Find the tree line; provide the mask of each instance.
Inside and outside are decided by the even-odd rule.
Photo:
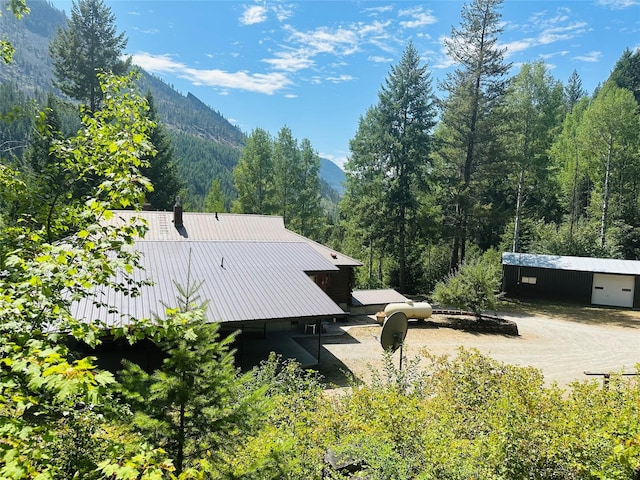
[[[607,80],[588,96],[576,71],[565,84],[553,78],[541,60],[524,64],[513,78],[508,76],[511,68],[498,41],[502,28],[499,0],[481,0],[464,6],[460,28],[453,28],[445,49],[457,66],[440,85],[445,97],[436,99],[427,66],[421,64],[418,52],[410,42],[398,64],[392,67],[379,92],[377,102],[360,118],[358,130],[350,145],[352,154],[346,165],[347,189],[342,204],[338,244],[348,253],[366,262],[358,281],[363,286],[391,285],[406,293],[428,293],[439,280],[488,249],[549,254],[640,259],[637,237],[639,199],[638,194],[640,68],[640,51],[625,50]]]
[[[606,390],[595,382],[574,384],[566,390],[545,386],[541,373],[533,369],[507,366],[472,352],[461,351],[452,359],[417,356],[404,370],[396,370],[388,354],[385,367],[368,385],[353,379],[353,388],[342,396],[328,396],[318,375],[273,357],[249,372],[239,372],[232,363],[232,337],[221,338],[218,323],[204,323],[206,302],[198,298],[198,284],[178,285],[175,304],[167,306],[166,319],[134,319],[115,329],[73,317],[71,304],[85,297],[108,309],[108,300],[94,294],[99,289],[112,289],[136,296],[145,282],[134,274],[141,262],[132,244],[146,232],[144,224],[105,225],[102,221],[119,208],[141,208],[153,190],[146,173],[163,150],[153,113],[153,102],[136,91],[132,75],[97,74],[99,95],[83,107],[74,133],[64,134],[55,107],[37,113],[37,132],[26,147],[25,165],[3,160],[0,166],[0,200],[2,204],[0,259],[0,477],[10,479],[249,479],[350,478],[353,473],[375,479],[559,478],[618,479],[637,477],[640,462],[639,383],[613,380]],[[387,162],[371,175],[381,188],[374,201],[412,189],[416,168],[402,165],[403,156],[416,151],[404,131],[431,127],[429,121],[409,122],[412,112],[430,111],[433,103],[422,94],[402,116],[392,108],[407,97],[388,88],[366,119],[367,132],[380,133],[387,141],[368,154],[363,141],[359,158]],[[96,367],[94,357],[81,355],[77,345],[97,346],[106,333],[132,344],[144,339],[163,353],[162,365],[150,372],[128,363],[116,375]],[[278,193],[268,198],[292,224],[301,213],[279,203],[285,195],[299,195],[305,172],[283,162],[285,152],[312,171],[316,158],[306,141],[298,145],[284,127],[276,139],[262,141],[273,168],[282,161],[292,183],[267,185]],[[408,199],[380,204],[405,222],[426,205]],[[452,223],[451,238],[473,235],[472,221]],[[413,258],[411,224],[395,226],[408,232],[404,247],[408,263]],[[410,45],[396,73],[417,64]],[[459,195],[451,200],[461,211],[476,207]],[[100,0],[86,0],[104,14],[109,12]],[[16,14],[26,13],[24,1],[12,2]],[[621,180],[612,166],[609,185]]]

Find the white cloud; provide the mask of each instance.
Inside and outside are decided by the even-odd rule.
[[[312,67],[314,63],[309,54],[300,49],[296,51],[282,52],[277,52],[274,58],[265,59],[262,61],[270,65],[275,69],[281,71],[293,72]]]
[[[370,56],[369,55],[368,60],[373,62],[376,63],[391,63],[393,60],[393,58],[386,57],[382,56]]]
[[[601,59],[603,54],[599,51],[592,51],[584,55],[581,55],[572,57],[572,59],[580,61],[592,63],[599,62]]]
[[[543,60],[547,60],[557,56],[565,56],[569,54],[570,52],[566,50],[561,50],[563,51],[554,52],[545,54],[541,54],[540,56]]]
[[[597,0],[596,4],[604,7],[613,9],[614,10],[618,10],[640,5],[640,1],[636,0]]]
[[[289,86],[293,83],[285,74],[276,72],[265,74],[256,73],[252,74],[245,71],[229,72],[217,69],[197,69],[189,67],[180,62],[176,61],[169,55],[152,55],[145,52],[133,54],[133,62],[148,71],[154,73],[171,73],[188,80],[195,85],[206,86],[224,89],[230,89],[241,90],[271,95]]]
[[[437,19],[432,15],[431,11],[425,11],[420,7],[415,7],[413,8],[399,11],[398,14],[401,17],[409,17],[412,19],[410,20],[401,21],[400,24],[403,28],[417,28],[436,23]]]
[[[390,4],[386,6],[376,7],[365,8],[363,12],[375,15],[376,15],[389,12],[393,10],[393,8]]]
[[[136,31],[142,33],[142,34],[153,35],[159,34],[161,32],[157,29],[146,29],[134,28]]]
[[[355,79],[352,75],[342,74],[344,75],[336,76],[330,76],[325,79],[333,83],[341,83],[354,80]]]
[[[253,6],[246,7],[240,19],[240,23],[243,25],[251,25],[264,22],[267,18],[267,10],[265,6],[259,5],[251,5]]]
[[[285,21],[293,15],[294,11],[293,6],[279,4],[272,7],[272,9],[275,13],[277,19],[281,22]]]
[[[535,39],[528,38],[530,39],[524,39],[518,40],[504,44],[500,45],[501,48],[506,48],[507,50],[506,56],[509,56],[521,51],[527,50],[529,48],[535,45],[536,43]]]
[[[358,35],[356,31],[352,29],[344,28],[331,29],[327,27],[319,27],[314,30],[307,32],[296,31],[290,28],[290,39],[295,42],[305,46],[312,54],[327,53],[331,53],[341,55],[348,55],[358,51]]]

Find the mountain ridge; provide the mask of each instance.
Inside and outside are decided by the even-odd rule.
[[[213,179],[219,179],[223,193],[232,198],[235,194],[233,179],[233,170],[239,158],[246,139],[245,133],[226,119],[223,114],[206,104],[189,91],[185,96],[160,78],[137,67],[141,75],[138,84],[143,95],[149,90],[153,97],[159,119],[171,138],[179,174],[185,181],[195,207],[200,208]],[[6,11],[0,18],[0,28],[6,38],[14,44],[16,51],[12,64],[0,67],[0,81],[14,84],[22,92],[41,101],[49,91],[58,96],[63,96],[53,85],[53,62],[49,54],[49,44],[59,27],[63,27],[67,20],[66,14],[45,1],[34,1],[29,3],[31,13],[18,21],[6,10],[7,0],[0,0],[0,7]],[[338,166],[326,159],[321,159],[321,180],[326,197],[333,203],[342,196],[344,175]]]

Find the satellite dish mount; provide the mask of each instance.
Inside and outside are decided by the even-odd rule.
[[[405,313],[400,311],[397,311],[388,317],[383,324],[382,331],[380,338],[381,345],[384,350],[393,354],[397,349],[400,349],[400,364],[399,368],[402,369],[402,358],[403,354],[402,350],[408,327],[408,319]]]

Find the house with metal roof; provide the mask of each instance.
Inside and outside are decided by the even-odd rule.
[[[524,253],[502,253],[502,266],[503,272],[502,289],[508,296],[546,298],[572,301],[587,304],[635,308],[640,307],[640,261],[552,255],[540,255]]]
[[[208,320],[237,328],[288,329],[292,326],[345,316],[350,305],[354,278],[354,269],[362,263],[286,229],[282,217],[260,215],[189,213],[180,211],[175,212],[141,211],[116,211],[108,223],[128,222],[135,218],[148,224],[148,231],[144,238],[136,241],[135,248],[140,252],[143,269],[135,272],[136,280],[150,280],[154,284],[143,288],[140,295],[133,297],[112,291],[95,292],[101,302],[114,308],[95,307],[94,302],[86,301],[76,304],[76,316],[87,320],[98,319],[110,326],[124,325],[133,318],[148,318],[163,314],[164,306],[176,304],[176,283],[185,286],[188,277],[192,283],[200,284],[199,298],[208,302]]]
[[[284,330],[320,333],[322,322],[333,321],[348,315],[355,275],[354,269],[362,263],[343,254],[286,229],[282,217],[258,215],[183,212],[181,207],[171,212],[149,211],[116,211],[104,224],[120,224],[132,221],[144,222],[148,229],[144,238],[136,241],[134,247],[140,254],[141,269],[133,272],[134,280],[149,280],[151,285],[142,287],[139,295],[131,296],[105,288],[94,292],[94,298],[81,300],[74,305],[74,317],[90,322],[98,320],[110,327],[127,325],[137,319],[163,317],[167,307],[177,307],[177,286],[200,285],[197,294],[200,301],[207,301],[207,321],[220,323],[223,332],[240,331],[240,356],[247,349],[246,340],[258,333],[261,338],[269,337],[268,344],[256,347],[277,350],[276,346],[286,350],[304,364],[312,364],[316,361],[290,338],[276,334]],[[97,356],[106,368],[118,368],[122,354],[148,365],[153,357],[137,348],[105,342]]]

